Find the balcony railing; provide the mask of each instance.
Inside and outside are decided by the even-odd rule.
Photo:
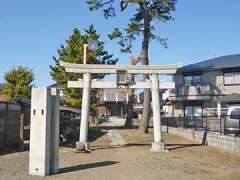
[[[177,86],[175,90],[175,96],[195,96],[212,95],[217,94],[217,88],[212,85],[185,85],[183,86]]]

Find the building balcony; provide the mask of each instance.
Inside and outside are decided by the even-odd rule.
[[[221,94],[219,89],[215,86],[211,85],[185,85],[181,86],[177,86],[175,90],[171,92],[170,96],[170,100],[174,101],[188,100],[207,100],[211,99],[212,96],[219,94]]]

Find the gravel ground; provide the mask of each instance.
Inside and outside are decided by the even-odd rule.
[[[92,143],[92,153],[75,153],[73,148],[60,148],[60,170],[59,174],[46,177],[28,176],[28,152],[4,154],[0,155],[0,180],[17,179],[29,179],[33,180],[44,179],[69,180],[69,179],[78,180],[113,180],[117,179],[128,180],[141,180],[178,179],[190,180],[205,179],[240,179],[240,156],[233,155],[211,147],[201,146],[192,141],[186,140],[180,137],[168,134],[164,134],[165,141],[170,152],[156,153],[149,151],[152,139],[152,132],[143,136],[138,134],[136,129],[128,130],[118,130],[126,143],[126,145],[121,147],[111,147],[111,141],[107,134],[107,130],[105,129],[103,134]]]

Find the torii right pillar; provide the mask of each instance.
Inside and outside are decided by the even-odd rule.
[[[159,87],[159,83],[158,74],[152,74],[152,103],[153,117],[154,135],[154,141],[152,144],[152,146],[151,151],[155,151],[157,152],[161,151],[165,151],[165,145],[163,140],[162,139],[162,130],[161,125],[160,108],[160,102]]]

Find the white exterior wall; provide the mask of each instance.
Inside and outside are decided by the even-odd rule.
[[[202,76],[203,82],[203,84],[210,84],[214,86],[215,86],[215,94],[231,94],[235,93],[240,94],[240,85],[224,85],[224,74],[222,70],[217,70],[215,71],[209,71],[203,72]]]

